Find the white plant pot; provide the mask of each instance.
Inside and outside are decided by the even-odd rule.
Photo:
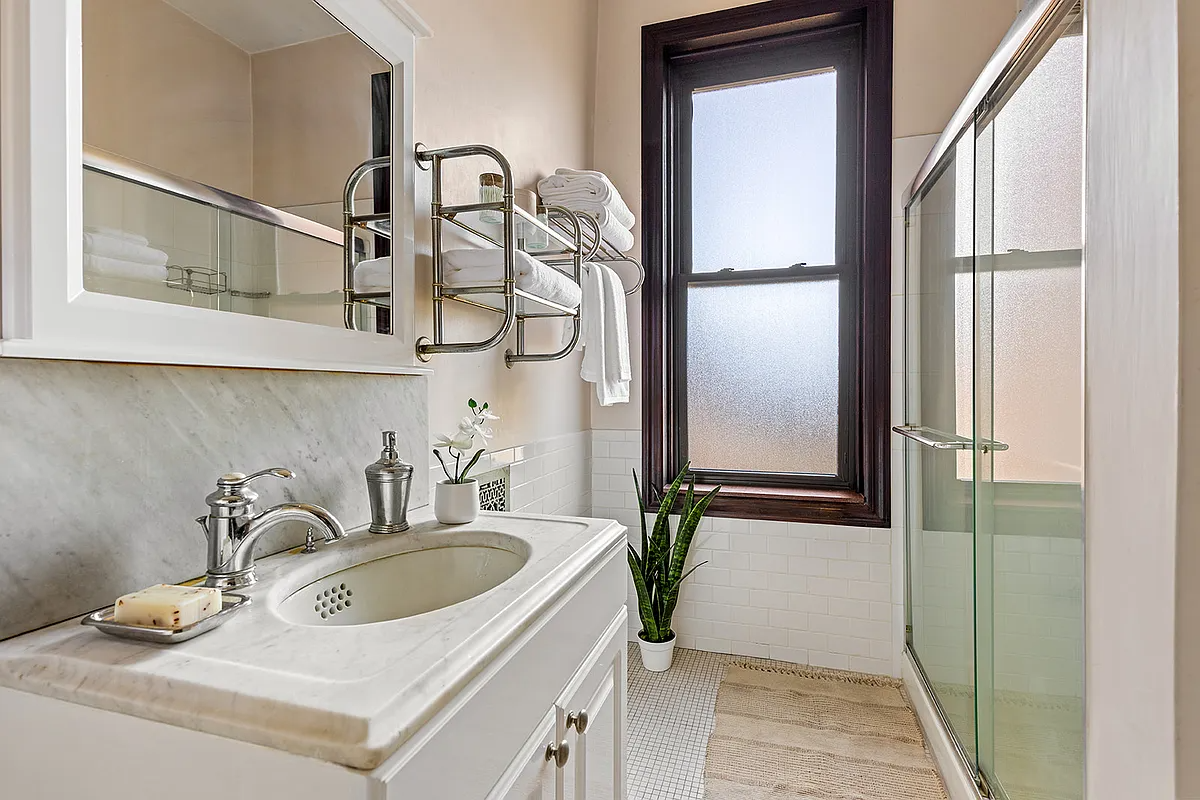
[[[479,514],[479,484],[474,478],[462,483],[452,483],[448,481],[439,481],[435,487],[435,516],[441,524],[462,524],[474,521]]]
[[[677,637],[672,633],[670,640],[660,643],[653,643],[645,641],[639,632],[638,642],[644,668],[651,672],[664,672],[670,668],[673,658],[673,652]]]

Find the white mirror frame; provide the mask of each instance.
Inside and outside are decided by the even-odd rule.
[[[0,356],[195,365],[426,374],[430,369],[415,365],[413,316],[414,203],[413,72],[415,39],[431,35],[429,29],[402,0],[316,0],[393,66],[393,288],[394,334],[390,336],[89,292],[83,289],[82,226],[82,0],[0,0]]]

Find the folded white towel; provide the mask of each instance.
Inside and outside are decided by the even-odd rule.
[[[144,236],[136,234],[120,229],[103,226],[86,226],[86,231],[113,238],[124,240],[145,246],[149,245],[149,240]]]
[[[516,288],[574,310],[579,305],[582,293],[580,287],[566,274],[533,258],[525,252],[516,250],[514,265],[514,280]],[[444,255],[444,283],[449,286],[466,287],[496,285],[502,283],[504,274],[503,251],[498,249],[471,248],[446,251]]]
[[[618,224],[627,230],[632,228],[635,222],[634,216],[611,181],[602,172],[559,168],[555,174],[538,181],[538,190],[545,203],[565,206],[571,210],[588,211],[599,211],[593,207],[577,207],[573,204],[598,204],[609,209]]]
[[[584,273],[579,342],[585,350],[580,374],[582,379],[595,384],[598,402],[603,406],[629,402],[629,386],[632,376],[629,352],[627,312],[623,287],[619,278],[610,267],[592,262]],[[569,326],[564,329],[564,344],[570,341],[571,330]]]
[[[158,265],[129,261],[93,254],[85,254],[83,264],[85,272],[98,276],[144,281],[161,282],[167,279],[167,270],[165,265]]]
[[[120,260],[162,266],[168,263],[168,253],[133,240],[90,231],[83,234],[83,249],[85,253]]]
[[[355,266],[353,277],[353,287],[356,292],[390,291],[392,287],[392,269],[390,257],[386,256],[378,258],[360,261]]]

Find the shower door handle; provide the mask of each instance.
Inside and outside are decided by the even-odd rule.
[[[968,438],[922,426],[909,425],[893,426],[893,431],[920,444],[939,450],[969,450],[974,449],[974,441]],[[982,440],[978,443],[982,452],[1008,450],[1009,446],[1005,443],[992,440]]]

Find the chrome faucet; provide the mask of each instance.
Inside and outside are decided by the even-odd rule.
[[[217,490],[205,497],[210,513],[195,520],[204,528],[208,543],[206,586],[227,589],[247,587],[256,582],[254,550],[262,535],[279,523],[289,521],[305,522],[319,529],[326,543],[334,542],[347,536],[343,526],[330,512],[320,506],[304,503],[283,503],[260,513],[255,506],[259,496],[248,485],[253,481],[266,475],[290,480],[295,474],[287,469],[276,467],[251,474],[231,473],[221,476],[217,481]]]

